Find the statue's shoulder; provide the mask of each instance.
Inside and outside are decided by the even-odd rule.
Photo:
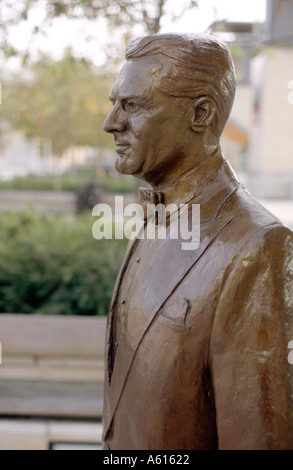
[[[275,257],[282,251],[292,251],[293,241],[293,231],[283,223],[277,216],[273,214],[258,201],[241,185],[223,207],[218,216],[229,215],[233,218],[226,231],[223,240],[231,246],[231,253],[245,254],[247,251],[255,253],[265,253],[269,258],[273,252]]]

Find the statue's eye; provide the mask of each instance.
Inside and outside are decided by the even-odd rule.
[[[130,102],[132,101],[126,103],[126,105],[127,109],[131,111],[135,111],[137,110],[139,106],[134,102]]]

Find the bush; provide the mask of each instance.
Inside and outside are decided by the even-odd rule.
[[[33,211],[21,213],[7,212],[0,214],[1,233],[0,248],[0,313],[26,313],[74,315],[105,315],[108,309],[117,273],[125,254],[127,240],[95,240],[92,235],[92,226],[95,220],[91,215],[85,214],[75,217],[69,217],[40,214]]]

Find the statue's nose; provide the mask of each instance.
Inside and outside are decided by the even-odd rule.
[[[113,107],[113,108],[106,118],[104,122],[103,127],[104,131],[109,133],[118,132],[123,132],[126,130],[127,126],[127,122],[125,114],[123,110],[120,105],[116,104]]]

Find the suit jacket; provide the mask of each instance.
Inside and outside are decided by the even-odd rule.
[[[197,250],[181,250],[181,240],[153,241],[153,250],[147,254],[145,264],[140,266],[139,276],[133,275],[138,253],[143,253],[144,240],[135,240],[128,252],[118,277],[109,314],[107,331],[103,431],[104,449],[188,450],[195,449],[293,449],[292,418],[292,366],[288,361],[288,342],[293,339],[293,233],[253,199],[240,184],[226,160],[219,154],[209,160],[173,191],[173,195],[182,194],[187,202],[201,204],[201,239]],[[123,284],[135,279],[135,286],[126,302],[119,297]],[[113,334],[115,322],[120,319],[118,345],[113,359]],[[128,269],[132,269],[132,280],[127,279]]]

